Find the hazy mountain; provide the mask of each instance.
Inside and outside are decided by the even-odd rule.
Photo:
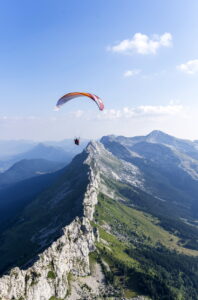
[[[24,159],[36,159],[40,158],[48,160],[62,162],[69,159],[68,158],[68,157],[64,150],[59,147],[57,147],[47,146],[41,143],[37,145],[32,149],[25,153],[20,154],[14,159],[18,158],[17,159],[21,157]]]
[[[9,185],[26,179],[44,174],[51,173],[56,171],[59,169],[63,168],[65,165],[65,163],[62,163],[50,161],[43,159],[32,159],[26,160],[28,159],[24,159],[16,163],[10,168],[3,173],[0,174],[0,188],[4,187],[7,185]]]
[[[80,153],[87,145],[89,141],[88,139],[81,139],[80,141],[80,145],[77,147],[74,143],[73,139],[64,139],[66,140],[58,141],[48,141],[43,143],[43,144],[48,146],[59,147],[66,151],[68,153],[73,153],[71,154],[76,155]]]
[[[0,161],[0,168],[3,172],[4,171],[9,168],[15,163],[25,159],[44,159],[49,161],[60,162],[65,162],[65,166],[68,162],[70,162],[74,155],[71,153],[66,153],[63,149],[59,147],[47,146],[41,143],[40,143],[28,151],[23,153],[21,153],[3,160],[4,161]]]
[[[102,137],[101,142],[93,142],[66,167],[49,188],[32,200],[20,212],[0,235],[1,272],[15,265],[22,266],[32,264],[32,268],[22,272],[15,268],[10,276],[0,280],[0,285],[7,294],[14,295],[15,289],[9,286],[11,282],[21,288],[16,297],[25,297],[29,300],[35,299],[35,295],[46,296],[50,299],[96,299],[100,296],[115,299],[146,299],[144,296],[154,300],[197,300],[198,280],[198,198],[198,173],[196,155],[197,151],[193,142],[178,139],[155,131],[145,137],[137,137],[131,138],[111,136]],[[37,253],[47,248],[34,265],[33,259]],[[89,252],[89,259],[79,263],[79,253],[77,249],[83,247],[80,251],[80,256],[86,258]],[[92,226],[93,233],[90,238],[90,232],[84,224]],[[75,224],[72,228],[66,226],[71,222]],[[95,235],[95,248],[91,246]],[[67,253],[66,257],[62,260],[63,253]],[[81,278],[75,275],[85,274]],[[62,280],[63,276],[70,279]],[[140,298],[133,297],[144,295]]]
[[[33,148],[36,144],[37,143],[33,141],[23,140],[0,140],[0,158],[9,156],[14,155],[25,152]]]
[[[21,140],[0,140],[0,160],[8,160],[9,157],[19,154],[24,153],[32,149],[38,145],[38,144],[42,144],[46,146],[49,146],[61,148],[66,152],[68,153],[72,153],[73,156],[78,154],[79,153],[85,148],[89,141],[88,139],[82,139],[79,146],[74,145],[74,143],[73,139],[64,139],[66,140],[56,141],[44,141],[39,143],[35,141]]]

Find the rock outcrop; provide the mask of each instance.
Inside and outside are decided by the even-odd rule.
[[[86,150],[88,157],[83,163],[89,165],[89,183],[83,200],[84,212],[84,216],[80,218],[76,217],[69,225],[63,228],[63,234],[60,238],[53,242],[51,246],[39,255],[39,259],[29,268],[25,270],[20,269],[17,267],[12,269],[9,275],[4,275],[0,280],[0,300],[10,300],[14,299],[19,300],[38,300],[61,299],[66,299],[70,292],[70,279],[72,274],[76,276],[84,276],[90,274],[89,257],[89,253],[95,249],[94,242],[98,237],[91,226],[90,222],[93,218],[94,208],[97,203],[97,197],[100,178],[97,168],[97,164],[94,160],[94,150],[97,146],[96,143],[91,143]]]

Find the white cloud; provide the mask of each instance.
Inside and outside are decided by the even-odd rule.
[[[144,105],[133,108],[125,107],[123,109],[119,110],[113,109],[105,110],[102,114],[98,114],[97,118],[100,119],[104,119],[109,120],[125,118],[149,117],[173,116],[176,115],[184,115],[184,107],[181,105],[176,105],[168,104],[170,105],[162,106],[150,106],[152,105],[144,106]]]
[[[108,47],[108,50],[119,53],[128,54],[133,54],[134,52],[140,54],[156,54],[159,48],[162,47],[170,47],[172,44],[172,35],[169,33],[164,33],[162,36],[155,34],[150,39],[147,35],[140,33],[136,33],[133,37],[132,39],[126,39],[122,41],[118,44],[117,45]]]
[[[144,135],[155,129],[161,130],[179,137],[184,138],[198,139],[197,129],[198,127],[198,121],[197,117],[198,109],[196,105],[188,107],[183,105],[176,100],[174,100],[166,105],[140,105],[136,107],[125,107],[118,109],[106,109],[102,112],[99,112],[96,107],[91,110],[84,110],[84,114],[77,119],[74,116],[71,112],[60,112],[60,114],[53,113],[49,116],[35,116],[35,119],[30,116],[7,116],[2,113],[0,116],[0,139],[30,139],[43,141],[50,140],[59,140],[76,136],[81,136],[81,138],[91,138],[95,139],[105,135],[110,134],[129,136]]]
[[[104,110],[102,114],[101,113],[97,115],[97,118],[100,119],[107,119],[111,120],[114,119],[118,119],[122,117],[122,112],[123,111],[114,109],[110,109],[108,110]]]
[[[9,118],[6,116],[0,116],[0,120],[7,120]]]
[[[123,76],[126,77],[131,77],[137,75],[142,71],[138,69],[133,69],[135,70],[128,70],[124,72]]]
[[[79,118],[83,116],[84,115],[84,111],[80,110],[75,111],[70,113],[76,118]]]
[[[141,106],[137,107],[136,112],[137,115],[154,115],[158,116],[165,115],[175,115],[179,113],[183,110],[183,106],[181,105],[170,105],[172,104],[165,106]]]
[[[179,70],[187,74],[194,74],[198,72],[198,59],[194,59],[196,60],[191,60],[185,63],[178,66],[177,65],[178,70]]]
[[[13,121],[24,120],[34,120],[38,119],[38,117],[31,115],[33,116],[0,116],[0,120],[9,120]]]

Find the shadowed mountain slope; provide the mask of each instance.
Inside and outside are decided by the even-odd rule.
[[[0,256],[1,254],[0,268],[1,272],[15,265],[22,266],[35,257],[37,253],[39,253],[52,243],[57,238],[61,235],[61,230],[65,225],[70,223],[76,216],[82,216],[82,201],[88,182],[88,166],[83,164],[83,163],[87,155],[85,152],[73,159],[72,163],[60,171],[60,176],[54,178],[54,182],[51,180],[49,188],[34,199],[32,194],[31,199],[31,203],[22,210],[11,224],[7,230],[3,232],[0,237]],[[29,181],[32,185],[32,180],[40,180],[37,176]],[[27,187],[27,182],[21,183],[21,187]],[[49,175],[45,175],[41,176],[51,176]]]
[[[197,200],[198,186],[197,182],[198,176],[198,160],[191,156],[191,152],[186,153],[186,149],[191,142],[181,140],[187,146],[181,151],[181,144],[177,145],[177,139],[162,133],[158,134],[154,141],[157,131],[145,137],[132,138],[117,137],[104,137],[100,140],[108,150],[117,157],[134,165],[141,171],[144,179],[144,190],[162,201],[167,208],[171,204],[175,214],[181,217],[194,217],[198,215],[194,208],[198,205]],[[166,136],[166,141],[172,141],[171,145],[164,144],[165,138]],[[152,137],[152,142],[148,142],[148,138]],[[198,154],[198,151],[194,148],[194,152]],[[162,213],[166,213],[164,209]]]
[[[52,161],[48,161],[44,159],[25,159],[16,163],[9,169],[3,173],[0,174],[0,188],[4,187],[7,185],[13,184],[26,179],[44,174],[51,173],[56,171],[64,167],[65,163],[54,162]]]

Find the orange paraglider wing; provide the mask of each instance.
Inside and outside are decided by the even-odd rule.
[[[95,102],[101,111],[104,109],[104,105],[102,100],[97,96],[93,94],[89,93],[79,92],[71,92],[66,94],[59,99],[56,105],[57,110],[58,109],[63,105],[69,101],[75,98],[84,96],[89,98]]]

